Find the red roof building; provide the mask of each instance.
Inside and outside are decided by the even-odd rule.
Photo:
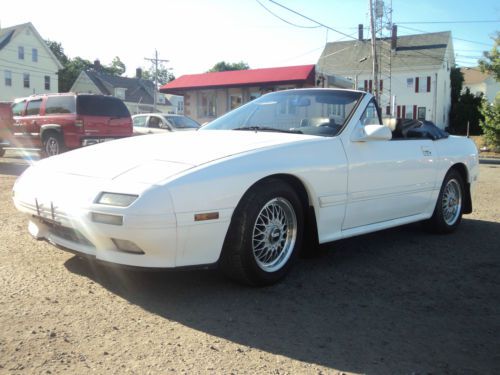
[[[299,85],[315,86],[315,65],[268,68],[218,72],[214,72],[199,74],[184,75],[160,88],[160,92],[175,94],[181,94],[189,90],[198,89],[207,89],[237,87],[262,86]]]
[[[210,121],[235,108],[268,92],[285,89],[309,87],[314,87],[316,79],[315,65],[297,66],[230,71],[185,75],[161,87],[160,92],[184,96],[184,113],[202,123]]]

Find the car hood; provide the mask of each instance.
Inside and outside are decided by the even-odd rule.
[[[39,171],[43,169],[55,173],[141,183],[155,183],[198,166],[235,155],[259,149],[297,142],[301,142],[317,137],[304,135],[269,132],[239,131],[230,131],[214,130],[212,131],[180,132],[164,134],[139,136],[104,143],[83,148],[43,160],[37,163]]]

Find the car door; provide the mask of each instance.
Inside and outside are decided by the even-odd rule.
[[[19,109],[24,104],[17,103],[13,109],[14,113],[19,115],[14,117],[15,120],[14,125],[14,135],[16,147],[35,148],[40,147],[40,111],[42,104],[42,98],[34,98],[27,101],[23,112],[18,112],[17,106],[20,105]]]
[[[374,140],[358,141],[353,135],[357,132],[363,132],[365,126],[372,124],[381,125],[380,116],[373,99],[366,108],[360,120],[355,126],[350,137],[343,140],[348,162],[348,200],[342,229],[346,230],[366,225],[385,222],[390,220],[417,215],[425,211],[429,204],[431,193],[434,188],[436,175],[435,162],[436,153],[432,140],[413,140],[408,139],[396,140]]]

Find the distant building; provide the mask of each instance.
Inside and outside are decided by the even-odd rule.
[[[493,76],[486,73],[482,73],[478,66],[473,68],[462,68],[461,71],[463,75],[464,79],[463,86],[463,91],[465,88],[469,88],[470,92],[474,94],[482,93],[487,100],[491,103],[495,100],[496,95],[498,95],[500,91],[500,83],[495,80]]]
[[[180,114],[180,115],[184,114],[184,97],[180,95],[167,94],[165,95],[167,99],[172,105],[172,109],[171,113],[176,114]]]
[[[16,98],[28,96],[34,94],[40,94],[58,91],[58,70],[63,68],[60,62],[52,52],[35,28],[31,23],[26,23],[19,25],[0,29],[0,101],[11,101]]]
[[[450,70],[454,65],[454,53],[451,35],[450,31],[415,35],[397,36],[395,27],[392,38],[377,39],[377,48],[379,56],[381,78],[379,82],[380,104],[383,117],[396,117],[431,120],[442,128],[448,126],[451,101],[450,76]],[[327,43],[317,65],[317,72],[329,75],[338,75],[349,78],[354,82],[357,89],[373,92],[371,46],[370,40],[363,39],[361,34],[357,40]]]
[[[107,95],[111,95],[122,99],[132,114],[153,112],[154,108],[154,82],[140,78],[132,78],[116,76],[111,75],[94,71],[82,71],[73,84],[70,91],[78,93],[90,93]],[[173,111],[173,107],[163,94],[157,92],[157,99],[156,112],[168,113]],[[141,75],[141,70],[138,69],[136,74]]]
[[[336,87],[351,88],[353,83],[338,76],[335,81],[334,77],[316,76],[315,65],[283,67],[230,71],[185,75],[161,87],[160,91],[164,93],[182,95],[184,99],[184,114],[191,117],[201,123],[208,122],[268,92],[294,88],[315,87],[317,82],[323,87]]]

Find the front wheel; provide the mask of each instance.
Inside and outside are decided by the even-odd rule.
[[[443,182],[438,198],[433,215],[430,219],[425,222],[426,229],[436,233],[451,233],[457,228],[461,221],[463,210],[464,184],[461,176],[455,169],[451,169],[446,175]]]
[[[269,179],[252,188],[242,199],[235,211],[227,234],[222,253],[221,264],[223,271],[230,277],[246,284],[263,286],[275,283],[285,276],[294,260],[301,245],[303,234],[303,211],[302,204],[297,194],[289,185],[278,179]]]
[[[2,148],[0,148],[0,157],[3,157],[4,156],[6,151]]]
[[[43,153],[48,157],[60,154],[60,153],[64,152],[64,143],[62,138],[60,134],[52,132],[43,137]]]

